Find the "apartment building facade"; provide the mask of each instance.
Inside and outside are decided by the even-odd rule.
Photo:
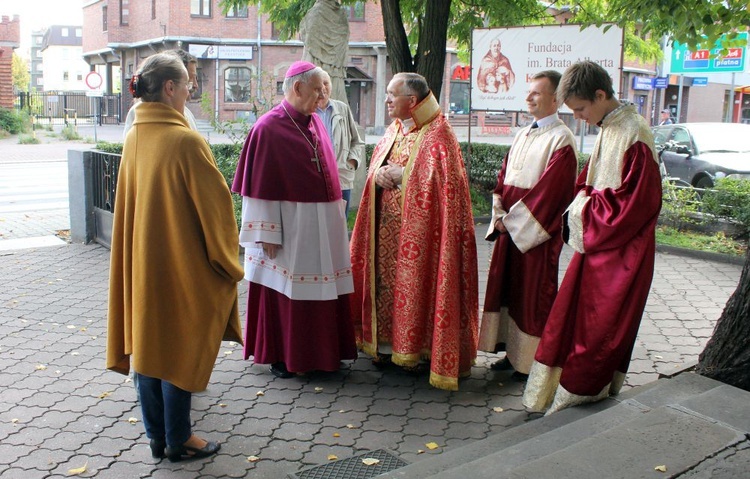
[[[83,31],[81,25],[51,25],[44,33],[40,50],[42,57],[42,81],[45,91],[83,92],[87,90],[85,78],[90,69],[89,65],[82,58],[82,41]]]
[[[303,43],[297,38],[281,42],[275,28],[266,15],[259,14],[257,3],[222,13],[218,0],[88,0],[83,7],[83,59],[104,77],[104,90],[112,93],[116,74],[123,85],[123,112],[131,106],[132,99],[125,86],[143,59],[156,52],[178,48],[190,51],[198,58],[199,87],[188,102],[188,108],[199,118],[207,119],[214,115],[221,120],[255,117],[257,103],[281,101],[280,86],[287,67],[302,57]],[[388,65],[380,6],[376,3],[360,2],[347,8],[350,32],[346,85],[348,99],[356,119],[363,127],[379,129],[389,122],[384,105],[386,86],[392,75]],[[446,63],[446,80],[450,81],[450,73],[454,60]],[[450,91],[447,82],[444,91]]]

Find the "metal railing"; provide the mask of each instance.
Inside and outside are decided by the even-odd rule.
[[[88,96],[84,93],[68,92],[19,92],[15,98],[14,105],[17,111],[26,111],[34,120],[34,124],[62,124],[67,125],[92,124],[96,122],[98,125],[107,124],[119,124],[122,118],[121,103],[121,95],[105,95],[97,97]]]
[[[96,151],[92,151],[93,191],[93,203],[94,207],[112,213],[114,212],[117,181],[121,159],[121,155]]]

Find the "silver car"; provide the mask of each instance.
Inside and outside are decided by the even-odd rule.
[[[726,177],[750,179],[750,125],[730,123],[684,123],[652,127],[655,143],[667,175],[671,181],[699,188],[712,188],[716,179]]]

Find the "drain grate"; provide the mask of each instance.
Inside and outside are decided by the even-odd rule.
[[[399,458],[393,453],[384,449],[379,449],[343,459],[301,470],[296,473],[287,475],[289,479],[368,479],[397,469],[408,465],[407,462]],[[380,462],[374,465],[367,466],[361,461],[366,458],[371,458],[378,459]]]

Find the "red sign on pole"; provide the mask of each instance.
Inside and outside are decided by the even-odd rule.
[[[93,90],[97,90],[102,86],[103,80],[100,74],[95,71],[91,71],[86,75],[85,82],[88,87]]]

